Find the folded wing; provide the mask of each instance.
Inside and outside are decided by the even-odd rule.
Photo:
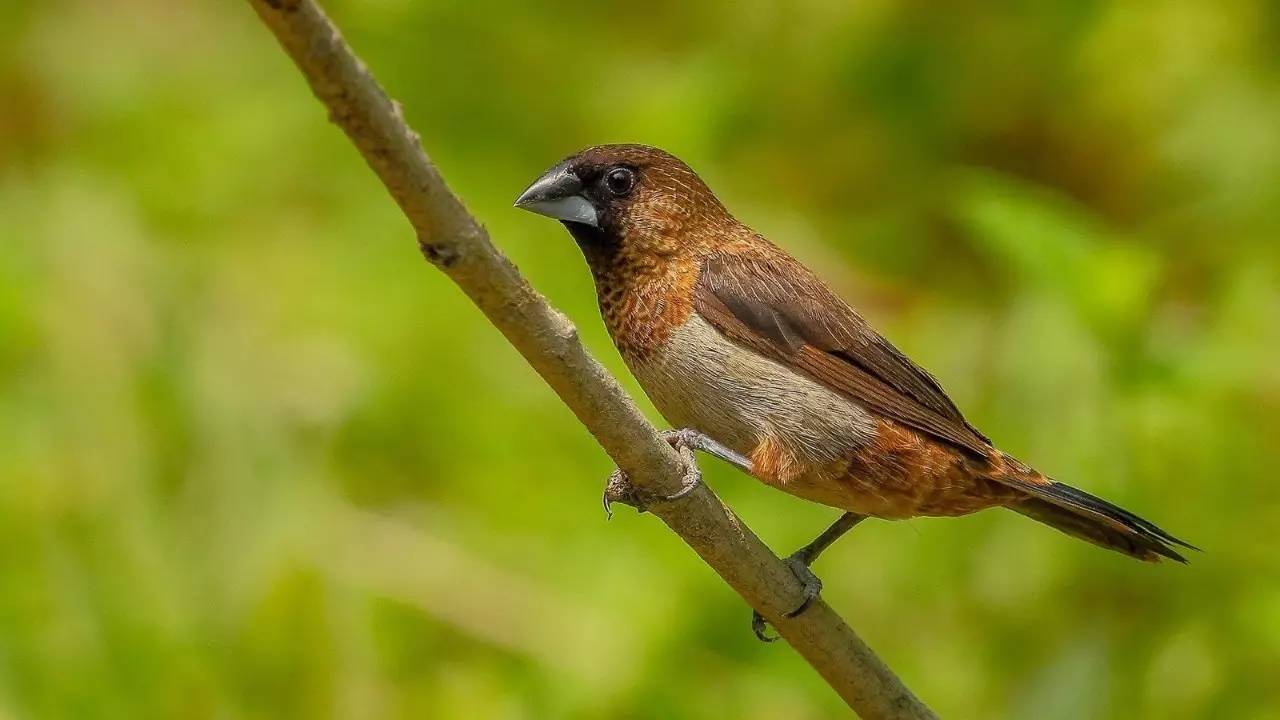
[[[706,260],[694,292],[694,307],[699,314],[732,341],[798,370],[821,384],[850,398],[867,410],[984,458],[991,452],[991,442],[968,423],[934,378],[914,363],[869,326],[867,322],[801,264],[781,253],[744,255],[725,252]]]

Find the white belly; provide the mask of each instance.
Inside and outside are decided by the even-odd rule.
[[[695,428],[746,456],[766,437],[781,443],[801,460],[816,462],[836,459],[874,438],[874,420],[857,404],[796,372],[729,341],[695,312],[672,336],[663,348],[642,361],[631,363],[631,369],[657,408],[675,428]]]

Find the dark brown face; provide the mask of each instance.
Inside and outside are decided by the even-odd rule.
[[[560,162],[532,184],[516,202],[515,206],[562,221],[594,267],[621,253],[664,256],[677,253],[693,229],[710,219],[727,217],[724,209],[699,177],[680,160],[662,150],[640,145],[609,145],[590,148]]]

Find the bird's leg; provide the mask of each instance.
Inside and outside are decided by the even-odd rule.
[[[662,431],[660,435],[676,448],[686,447],[690,449],[705,452],[726,462],[749,474],[753,471],[750,460],[713,439],[700,431],[690,428],[683,429]]]
[[[811,564],[833,543],[866,517],[847,511],[814,540],[786,558],[785,562],[803,585],[803,600],[799,606],[784,615],[789,618],[795,617],[804,612],[820,594],[822,587],[822,582],[810,569]],[[766,642],[776,641],[779,637],[766,635],[766,621],[759,612],[753,610],[752,629],[759,640]]]
[[[604,493],[603,502],[607,514],[611,517],[611,503],[618,502],[634,507],[640,512],[644,512],[647,505],[656,502],[672,501],[689,495],[701,481],[701,475],[693,455],[693,451],[700,450],[723,460],[747,472],[751,473],[751,464],[748,459],[695,429],[663,430],[660,435],[677,450],[686,466],[686,473],[682,489],[670,495],[655,497],[636,488],[631,484],[624,471],[617,469],[609,476]]]

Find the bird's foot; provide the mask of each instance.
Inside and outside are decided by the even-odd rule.
[[[800,550],[786,558],[785,562],[802,585],[802,599],[799,605],[790,611],[785,613],[785,617],[793,618],[806,611],[819,596],[823,587],[821,579],[810,569],[808,555],[804,550]],[[764,642],[773,642],[780,638],[776,635],[768,635],[767,630],[767,620],[757,611],[753,610],[752,623],[752,629],[757,638]]]
[[[630,506],[643,514],[651,504],[677,500],[690,495],[701,483],[701,474],[692,451],[697,447],[689,442],[690,436],[684,433],[698,434],[694,431],[664,431],[661,436],[676,449],[685,468],[685,472],[681,489],[672,494],[660,495],[635,487],[630,481],[625,471],[620,468],[615,469],[608,477],[603,495],[603,504],[607,517],[612,518],[611,505],[616,502]]]

